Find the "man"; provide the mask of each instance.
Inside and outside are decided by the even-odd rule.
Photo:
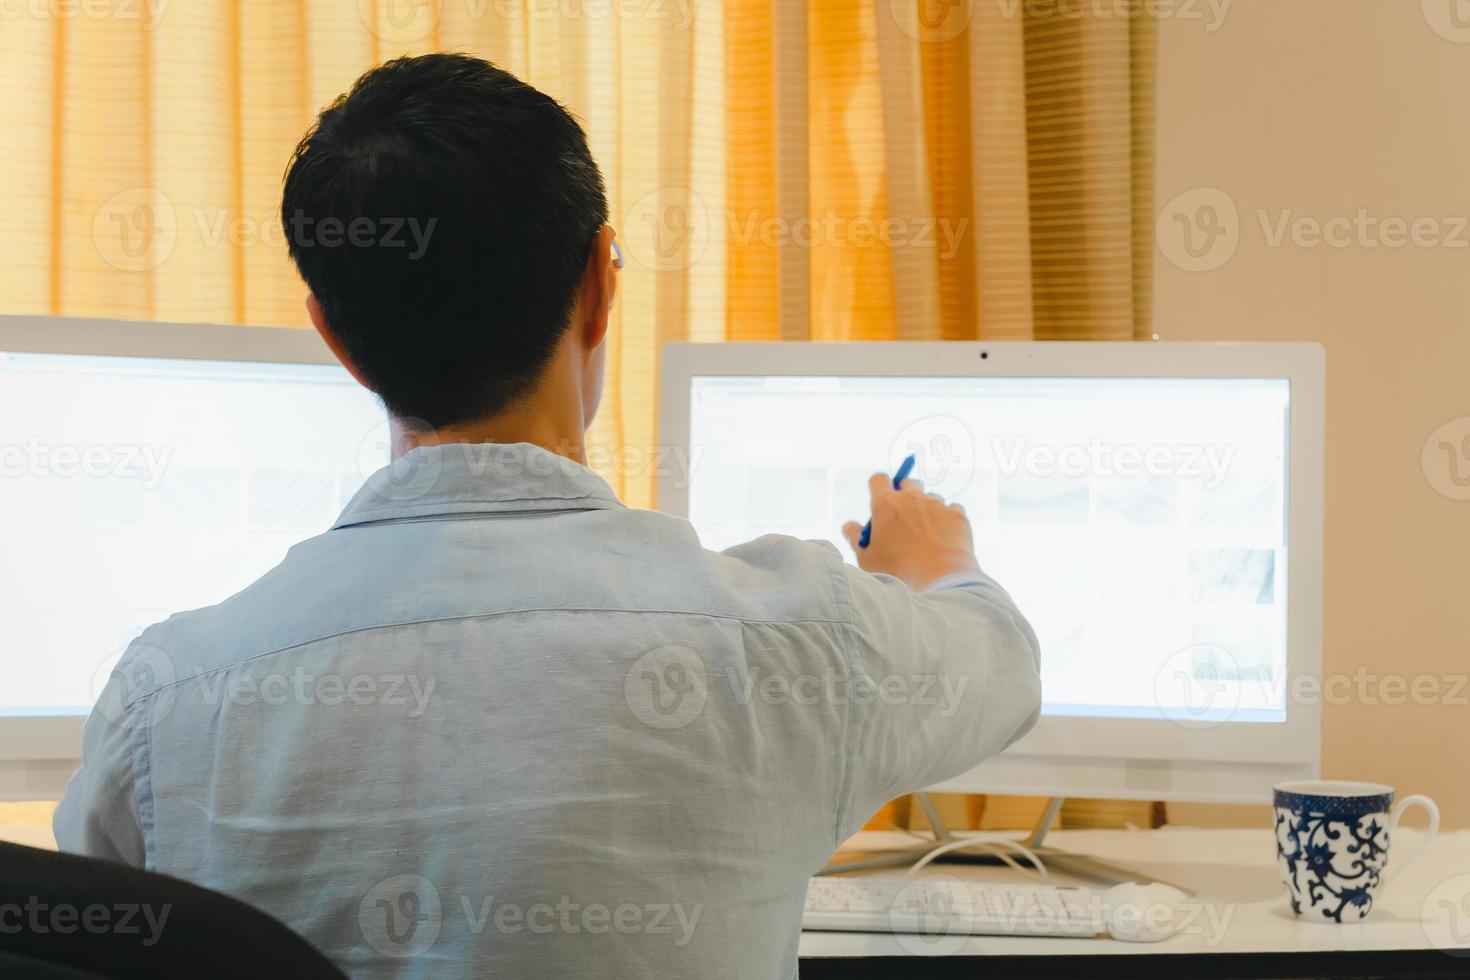
[[[331,530],[294,548],[277,569],[216,607],[176,615],[137,639],[87,726],[84,762],[55,818],[61,847],[139,864],[223,890],[277,915],[357,977],[604,976],[793,976],[806,879],[886,800],[964,771],[1025,733],[1040,710],[1036,637],[1005,593],[978,569],[966,516],[909,481],[897,492],[881,473],[871,479],[872,542],[853,569],[828,545],[770,536],[720,554],[704,551],[686,521],[626,508],[584,463],[584,433],[597,407],[618,264],[601,179],[579,125],[553,100],[480,59],[432,54],[382,65],[326,110],[299,147],[286,178],[282,216],[316,327],[346,368],[382,398],[393,420],[396,463],[373,476]],[[432,230],[416,255],[378,232],[413,223]],[[171,684],[130,683],[154,660],[169,664]]]

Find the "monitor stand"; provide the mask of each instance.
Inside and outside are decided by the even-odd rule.
[[[1061,809],[1064,797],[1050,798],[1045,809],[1030,833],[1020,842],[1039,856],[1048,869],[1065,873],[1083,880],[1109,886],[1120,883],[1159,881],[1151,875],[1084,855],[1046,846],[1044,842]],[[962,839],[946,826],[931,796],[926,793],[916,793],[915,798],[927,816],[934,835],[933,841],[906,846],[902,848],[868,853],[861,857],[827,864],[818,874],[829,875],[913,865],[936,847]],[[968,853],[962,848],[948,851],[936,858],[935,863],[997,864],[1001,863],[992,853]],[[1187,893],[1191,890],[1174,885]],[[1018,854],[1015,859],[1025,862]]]

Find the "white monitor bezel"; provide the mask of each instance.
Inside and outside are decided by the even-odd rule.
[[[991,342],[937,342],[666,344],[662,354],[660,444],[689,453],[691,380],[697,376],[1018,377],[1185,378],[1286,379],[1290,385],[1288,491],[1288,678],[1320,678],[1324,389],[1325,357],[1320,345],[1308,343]],[[1321,705],[1309,697],[1296,704],[1289,685],[1287,721],[1280,723],[1227,723],[1211,728],[1185,727],[1168,720],[1047,717],[1002,756],[935,789],[974,792],[1011,792],[1127,798],[1259,802],[1275,780],[1315,777],[1321,766]],[[688,487],[671,471],[659,475],[659,510],[687,517]]]
[[[79,318],[0,315],[0,352],[85,355],[260,363],[337,365],[335,358],[315,330],[291,328]],[[36,716],[0,717],[0,799],[56,799],[80,760],[83,716]]]

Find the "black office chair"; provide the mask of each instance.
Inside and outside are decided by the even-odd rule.
[[[265,913],[232,898],[174,878],[102,860],[0,843],[0,978],[23,980],[121,980],[135,978],[178,978],[346,980],[345,975],[302,938]],[[154,909],[152,924],[142,913],[126,909]],[[168,917],[156,926],[166,907]]]

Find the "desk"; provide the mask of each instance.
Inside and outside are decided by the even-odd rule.
[[[55,841],[51,826],[54,803],[0,803],[0,841],[48,849],[55,849]]]
[[[1382,894],[1368,922],[1344,927],[1300,922],[1289,912],[1276,869],[1270,831],[1167,828],[1154,831],[1053,831],[1047,838],[1050,845],[1117,861],[1194,890],[1205,911],[1179,935],[1153,945],[1104,940],[970,936],[953,955],[928,957],[922,970],[915,970],[916,939],[885,934],[803,933],[800,944],[803,980],[831,977],[976,977],[984,968],[974,957],[1004,957],[1004,973],[1034,980],[1049,976],[1208,977],[1470,977],[1470,831],[1442,835]],[[0,818],[0,840],[53,848],[48,807],[33,813],[9,808]],[[940,872],[984,880],[1016,880],[1000,869],[945,864]],[[912,840],[902,834],[860,833],[849,846],[879,848]],[[1396,851],[1411,846],[1418,833],[1405,829],[1395,836]]]
[[[1052,831],[1047,845],[1112,860],[1194,891],[1202,909],[1180,934],[1155,944],[1135,944],[1111,940],[976,936],[964,939],[955,950],[929,957],[922,971],[913,970],[913,956],[924,955],[923,939],[882,934],[806,932],[801,940],[802,978],[918,975],[975,977],[988,970],[972,957],[1005,957],[1004,974],[1034,978],[1056,975],[1336,977],[1387,976],[1470,976],[1470,831],[1443,834],[1379,896],[1369,920],[1356,925],[1317,924],[1296,919],[1288,907],[1275,864],[1274,845],[1270,830],[1212,830],[1166,828],[1152,831]],[[945,865],[941,872],[981,880],[1019,881],[1014,872],[990,867]],[[881,848],[910,840],[899,833],[858,834],[844,849]],[[1421,835],[1407,828],[1395,834],[1393,853],[1407,853]]]

